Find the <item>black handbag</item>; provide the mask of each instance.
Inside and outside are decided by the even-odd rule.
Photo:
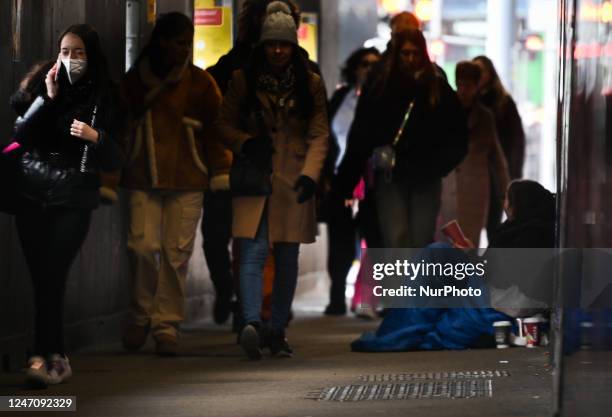
[[[68,201],[74,189],[84,184],[84,182],[90,180],[87,170],[87,165],[89,158],[89,144],[85,143],[82,147],[79,169],[69,166],[65,161],[60,153],[50,153],[45,156],[40,155],[35,149],[23,152],[17,163],[15,184],[20,194],[27,199],[39,203],[46,204],[51,200],[56,201]],[[93,128],[96,120],[97,107],[95,105],[90,126]]]
[[[271,169],[262,169],[254,164],[246,155],[239,153],[234,155],[233,163],[230,169],[229,177],[230,183],[230,191],[233,196],[241,197],[269,196],[272,192]],[[267,131],[260,102],[256,100],[256,108],[255,115],[261,135],[266,135]]]
[[[374,148],[371,158],[371,163],[374,170],[383,174],[386,181],[390,182],[392,178],[392,173],[396,164],[396,147],[403,133],[412,112],[414,105],[414,99],[409,104],[408,108],[404,115],[401,125],[397,132],[392,144],[381,146]]]
[[[272,192],[272,187],[270,173],[266,173],[254,164],[246,155],[240,154],[234,156],[234,160],[230,169],[230,190],[233,196],[269,196]]]
[[[2,195],[0,199],[0,211],[12,215],[18,213],[23,205],[23,198],[18,190],[16,180],[16,174],[18,170],[19,162],[24,152],[22,145],[17,142],[13,142],[3,147],[0,153],[0,188]]]

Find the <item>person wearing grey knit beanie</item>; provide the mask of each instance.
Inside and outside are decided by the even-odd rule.
[[[298,45],[297,32],[297,28],[288,5],[280,1],[274,1],[268,5],[266,13],[268,14],[263,21],[260,39],[260,43],[264,43],[270,41],[278,41],[287,42],[297,46]]]
[[[233,185],[233,236],[240,246],[239,263],[240,302],[245,324],[240,332],[239,342],[248,357],[254,360],[262,359],[262,348],[268,348],[272,357],[290,357],[294,354],[284,334],[297,284],[299,248],[301,244],[314,242],[316,231],[316,187],[321,175],[328,148],[329,127],[325,89],[321,77],[310,70],[308,62],[298,46],[296,25],[285,2],[275,1],[268,6],[259,41],[254,48],[245,68],[234,72],[217,123],[217,129],[233,152],[252,165],[260,176],[270,180],[269,191],[241,191],[252,185],[235,174]],[[264,324],[261,315],[264,265],[271,247],[274,255],[274,280],[270,320]]]

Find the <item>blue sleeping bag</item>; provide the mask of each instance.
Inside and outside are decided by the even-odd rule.
[[[358,339],[351,343],[352,350],[373,352],[417,350],[464,349],[478,346],[482,337],[487,335],[492,336],[494,332],[493,321],[511,320],[510,317],[491,308],[452,308],[448,309],[430,308],[423,309],[411,308],[403,309],[389,309],[379,328],[376,332],[366,332]]]
[[[465,298],[464,302],[465,308],[393,308],[388,310],[380,326],[376,332],[366,332],[358,339],[351,343],[351,350],[369,352],[419,350],[463,349],[480,346],[483,338],[487,336],[492,337],[494,333],[493,325],[494,321],[513,320],[509,316],[494,309],[480,306],[481,302]],[[463,251],[454,249],[447,244],[437,243],[424,248],[419,257],[430,261],[457,262],[464,262],[468,259]]]

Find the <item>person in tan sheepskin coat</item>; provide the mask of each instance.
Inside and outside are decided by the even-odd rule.
[[[190,19],[179,13],[169,13],[159,19],[152,33],[150,42],[125,78],[123,91],[130,108],[131,134],[127,151],[127,162],[123,172],[122,186],[130,190],[130,223],[128,235],[128,246],[133,262],[134,288],[130,323],[126,329],[123,340],[126,349],[138,349],[145,343],[148,333],[152,333],[157,345],[157,353],[161,355],[175,355],[178,345],[178,327],[184,316],[184,290],[188,262],[193,250],[197,226],[201,215],[203,193],[224,160],[224,148],[212,131],[221,103],[221,95],[213,78],[206,72],[194,66],[190,60],[194,29]]]

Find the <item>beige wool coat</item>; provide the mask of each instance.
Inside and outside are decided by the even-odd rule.
[[[263,213],[267,203],[269,243],[280,242],[310,243],[315,241],[316,229],[315,196],[302,204],[297,203],[297,192],[292,189],[300,175],[306,175],[318,183],[328,148],[329,132],[324,84],[318,75],[311,73],[310,89],[314,98],[314,111],[310,120],[302,120],[295,112],[295,100],[290,93],[280,97],[276,97],[266,92],[258,90],[256,94],[262,105],[263,115],[268,134],[272,139],[275,152],[272,157],[272,194],[268,197],[233,197],[233,236],[239,238],[254,238]],[[239,153],[245,141],[260,134],[255,116],[251,113],[247,116],[243,115],[241,109],[247,95],[247,84],[244,72],[240,70],[234,72],[232,80],[229,85],[217,123],[217,127],[229,148],[235,153]]]
[[[442,211],[445,222],[456,218],[467,237],[478,247],[481,231],[485,227],[488,216],[490,192],[490,180],[489,167],[495,170],[498,181],[495,188],[498,198],[503,199],[509,180],[508,166],[496,132],[495,122],[493,114],[479,103],[475,103],[468,116],[469,140],[469,147],[468,154],[452,173],[445,178],[443,186],[443,207]]]

